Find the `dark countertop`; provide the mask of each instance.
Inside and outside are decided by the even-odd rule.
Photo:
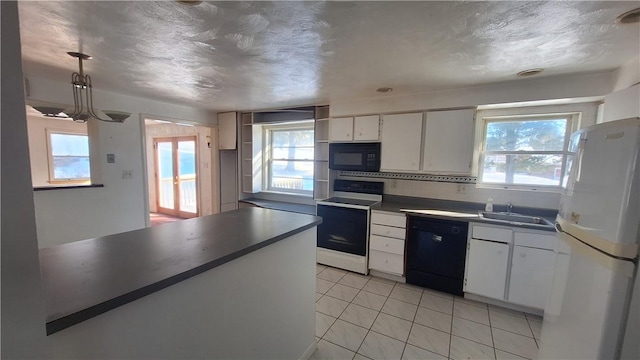
[[[316,215],[316,205],[311,205],[299,204],[287,202],[261,199],[255,198],[245,199],[239,201],[241,202],[249,203],[260,207],[270,209],[286,211],[312,215]]]
[[[77,185],[55,186],[50,186],[34,187],[33,190],[36,191],[60,190],[67,189],[72,189],[93,188],[100,188],[104,187],[104,184],[90,184],[86,185]]]
[[[152,293],[320,224],[322,220],[315,216],[258,208],[245,208],[234,211],[176,222],[138,230],[41,249],[39,253],[47,315],[47,334],[53,333]]]
[[[471,222],[478,222],[497,225],[524,228],[555,232],[554,226],[533,225],[522,223],[510,223],[483,218],[479,217],[478,212],[484,210],[485,204],[480,203],[466,202],[447,200],[385,195],[382,202],[372,207],[372,210],[377,210],[393,212],[401,212],[416,216],[421,216],[451,220],[455,220]],[[516,213],[541,217],[553,223],[557,214],[557,210],[533,208],[514,206],[512,211]],[[494,211],[499,212],[506,211],[506,206],[494,204]]]

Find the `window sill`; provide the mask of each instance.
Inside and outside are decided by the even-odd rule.
[[[105,186],[102,184],[90,184],[86,185],[77,185],[55,186],[34,187],[32,191],[42,191],[55,190],[68,189],[89,188],[101,188]]]

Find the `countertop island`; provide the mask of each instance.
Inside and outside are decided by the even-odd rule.
[[[261,321],[272,316],[264,313],[265,309],[274,314],[289,313],[305,319],[310,325],[307,336],[310,344],[314,339],[315,226],[322,220],[315,216],[258,208],[245,208],[239,210],[172,223],[144,229],[41,249],[40,258],[47,315],[47,332],[53,342],[63,339],[77,343],[94,331],[101,337],[101,342],[115,341],[104,353],[87,344],[88,353],[58,351],[55,356],[120,357],[153,357],[159,353],[164,357],[248,357],[275,347],[278,339],[271,339],[266,349],[258,347],[262,340],[252,339],[250,332],[261,328]],[[242,314],[253,314],[256,319],[245,324],[251,331],[238,326],[238,332],[247,336],[246,341],[257,341],[255,349],[230,349],[234,341],[226,340],[214,347],[216,341],[198,342],[196,336],[184,342],[178,341],[183,333],[200,332],[210,327],[208,338],[219,330],[234,336],[232,329],[245,321]],[[125,334],[133,329],[140,328],[138,336],[151,338],[158,350],[145,350],[146,346],[131,343]],[[290,301],[304,301],[307,296],[308,304],[301,304],[304,315],[296,314],[296,305]],[[162,351],[163,336],[168,336],[167,343],[179,342]],[[180,328],[182,317],[192,318],[185,324],[189,329]],[[293,333],[308,325],[292,324]],[[241,318],[223,320],[234,313]],[[256,297],[256,289],[268,292]],[[287,354],[275,351],[272,356],[282,356]],[[299,349],[288,354],[302,355]],[[270,288],[278,289],[277,293],[268,293]],[[176,305],[166,309],[167,302]],[[255,301],[266,302],[256,307]],[[122,351],[111,350],[119,346]]]

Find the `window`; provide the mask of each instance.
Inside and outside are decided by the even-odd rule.
[[[81,182],[90,181],[90,169],[89,142],[87,134],[83,134],[48,131],[49,149],[49,176],[50,182]]]
[[[493,185],[505,188],[555,188],[559,189],[562,183],[567,163],[569,137],[574,128],[573,114],[547,115],[489,118],[485,118],[483,144],[479,178],[479,182],[484,185]]]
[[[314,161],[314,130],[313,121],[304,122],[290,123],[268,126],[264,126],[265,140],[265,178],[266,190],[272,191],[313,196]]]

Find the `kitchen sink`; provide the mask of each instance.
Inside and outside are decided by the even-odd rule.
[[[479,214],[480,218],[501,221],[511,223],[519,223],[536,225],[553,226],[553,223],[543,218],[539,217],[520,214],[509,212],[491,212],[481,211]]]

